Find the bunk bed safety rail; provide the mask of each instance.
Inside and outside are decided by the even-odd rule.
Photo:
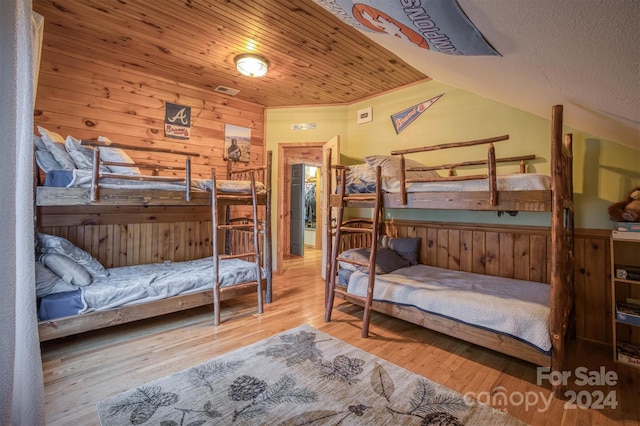
[[[184,182],[185,188],[185,201],[191,201],[191,156],[199,157],[200,153],[161,148],[138,147],[106,141],[86,140],[81,140],[80,144],[84,146],[93,146],[93,161],[91,178],[90,201],[94,202],[99,200],[99,191],[101,178],[114,178],[126,180],[130,180],[162,182]],[[185,156],[185,167],[160,165],[142,162],[134,163],[127,163],[108,161],[100,161],[100,148],[114,148],[159,153],[165,153]],[[113,173],[104,173],[100,172],[100,165],[105,166],[113,166],[148,169],[152,169],[152,177]],[[166,170],[177,171],[185,171],[185,177],[160,177],[159,173]]]

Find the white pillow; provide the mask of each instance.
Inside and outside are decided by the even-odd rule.
[[[48,130],[38,125],[38,131],[41,133],[43,142],[47,149],[53,156],[57,162],[61,165],[64,170],[72,170],[76,168],[76,165],[73,160],[67,152],[64,145],[64,139],[58,134]]]
[[[65,149],[74,161],[78,169],[87,170],[93,170],[93,148],[81,145],[80,141],[69,134],[65,140]],[[109,172],[109,169],[105,166],[100,165],[100,172]]]
[[[382,175],[395,179],[400,179],[400,156],[386,156],[379,155],[375,156],[371,156],[365,157],[365,161],[374,169],[378,164],[381,168]],[[410,171],[405,172],[406,178],[412,179],[417,178],[424,178],[439,177],[439,174],[435,171]],[[405,158],[405,168],[420,167],[426,167],[428,166],[417,161]]]
[[[103,161],[118,162],[123,163],[136,164],[126,153],[126,152],[119,148],[104,147],[100,147],[100,156]],[[107,167],[114,173],[136,175],[141,175],[140,171],[137,167],[109,166]],[[113,142],[105,137],[99,136],[98,141],[110,143]]]
[[[73,261],[72,259],[60,254],[51,253],[41,255],[39,260],[49,269],[65,281],[77,286],[88,286],[91,282],[91,277],[88,271],[81,265]]]

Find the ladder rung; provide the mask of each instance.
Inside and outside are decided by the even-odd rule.
[[[365,262],[356,260],[339,257],[338,256],[337,260],[340,261],[347,263],[353,264],[365,267],[367,267],[369,266],[369,262]]]
[[[341,226],[340,229],[341,232],[363,233],[371,233],[375,230],[368,228],[357,228],[345,226]]]
[[[252,230],[254,229],[253,225],[247,224],[227,224],[223,225],[218,225],[218,229],[241,229]]]
[[[373,196],[365,196],[349,195],[351,196],[347,196],[343,197],[343,201],[376,201],[377,197]]]
[[[364,302],[366,301],[366,297],[358,296],[348,292],[346,289],[336,287],[334,291],[335,291],[336,294],[341,294],[361,301]]]
[[[221,255],[217,256],[222,260],[225,259],[230,259],[244,257],[255,256],[256,254],[256,252],[248,252],[244,253],[231,255]]]

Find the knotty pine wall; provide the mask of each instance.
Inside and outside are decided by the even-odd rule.
[[[421,237],[419,263],[457,270],[546,283],[550,282],[550,231],[543,227],[535,227],[476,225],[430,222],[392,221],[387,223],[387,234],[402,237]],[[611,329],[610,254],[610,232],[603,230],[576,230],[574,242],[574,280],[575,292],[576,336],[580,338],[610,344],[612,340]]]
[[[78,139],[93,139],[103,135],[115,142],[136,146],[166,148],[196,152],[201,155],[191,159],[192,177],[210,179],[212,167],[219,178],[226,175],[226,163],[223,159],[225,123],[251,128],[251,163],[238,163],[239,168],[265,164],[264,107],[210,91],[204,91],[125,68],[89,60],[79,55],[47,47],[45,35],[34,115],[35,124],[56,132],[65,137],[70,134]],[[72,214],[68,209],[38,208],[39,231],[65,237],[93,254],[107,267],[113,267],[170,260],[177,261],[211,256],[211,213],[209,208],[128,208],[96,209],[78,207]],[[190,140],[164,138],[165,101],[191,107]],[[128,154],[136,161],[166,165],[184,166],[184,157],[130,150]],[[162,173],[179,175],[182,171]]]
[[[211,82],[212,90],[208,92],[129,69],[89,60],[79,55],[54,49],[47,45],[45,35],[34,115],[35,125],[40,125],[65,137],[69,134],[79,139],[89,139],[104,136],[115,142],[138,146],[167,148],[198,152],[201,156],[192,159],[192,172],[194,177],[207,178],[211,177],[211,168],[215,167],[217,176],[224,177],[226,164],[223,159],[225,123],[251,128],[251,163],[245,164],[264,165],[264,106],[241,101],[215,92],[216,82]],[[189,140],[164,138],[164,123],[165,101],[191,107],[191,136]],[[129,155],[135,160],[167,165],[184,166],[184,159],[167,154],[151,154],[130,150]]]

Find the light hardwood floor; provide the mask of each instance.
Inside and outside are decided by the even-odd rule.
[[[98,425],[95,404],[100,400],[186,368],[277,333],[305,323],[463,394],[477,395],[481,400],[529,424],[544,425],[640,424],[640,370],[612,364],[610,347],[580,341],[571,343],[571,374],[569,390],[576,392],[579,402],[597,402],[601,395],[610,395],[603,409],[564,408],[565,401],[553,399],[547,410],[540,397],[550,398],[550,387],[547,381],[538,386],[536,366],[376,313],[372,314],[370,338],[360,338],[362,308],[338,300],[331,323],[324,323],[324,283],[320,277],[320,251],[308,250],[305,257],[285,259],[283,274],[274,278],[274,303],[265,306],[265,314],[257,315],[254,295],[223,303],[222,324],[213,326],[212,307],[204,307],[166,316],[43,343],[42,349],[47,425]],[[574,380],[579,367],[586,367],[587,371],[614,371],[618,377],[616,385],[575,385]],[[507,404],[501,404],[500,391],[507,395]],[[534,402],[539,397],[538,404],[527,406],[526,401]],[[617,403],[615,410],[609,407],[613,401]]]

